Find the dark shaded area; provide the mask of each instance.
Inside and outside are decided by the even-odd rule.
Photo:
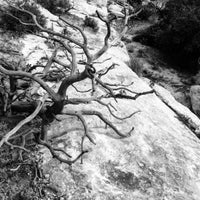
[[[89,27],[95,32],[97,32],[99,29],[97,21],[93,18],[88,16],[86,16],[84,20],[84,26]]]
[[[14,149],[6,145],[2,148],[0,148],[0,199],[19,200],[56,199],[57,199],[57,194],[53,191],[49,191],[48,186],[49,188],[49,180],[45,178],[42,171],[40,167],[42,162],[42,156],[38,151],[37,144],[35,146],[34,137],[30,135],[26,137],[26,141],[25,148],[31,151],[30,152],[26,152],[19,149],[14,148]],[[6,118],[0,117],[0,138],[6,133],[14,127],[21,119],[21,117],[11,118]],[[35,124],[37,123],[33,123],[28,125],[23,128],[22,132],[27,130],[29,127],[33,128],[38,125]],[[22,139],[18,138],[14,144],[19,145]],[[20,130],[17,134],[21,134]]]
[[[152,26],[148,29],[142,32],[133,39],[143,44],[155,47],[162,51],[169,56],[170,60],[176,64],[181,66],[181,70],[196,73],[199,69],[200,42],[200,2],[197,0],[190,1],[188,0],[172,0],[167,3],[165,7],[160,13],[161,18],[158,23]]]
[[[141,5],[142,1],[143,0],[127,0],[127,1],[130,5],[134,7],[134,6],[139,5]]]
[[[71,9],[71,5],[69,1],[70,0],[54,0],[56,1],[48,0],[36,0],[37,3],[41,5],[52,13],[55,14],[62,14],[66,12],[70,9]]]
[[[1,28],[6,31],[10,31],[20,36],[26,33],[34,33],[39,31],[39,29],[36,25],[35,27],[32,17],[27,13],[25,13],[13,7],[9,7],[8,10],[5,11],[4,14],[2,14],[0,22],[0,28]],[[31,12],[35,15],[36,15],[37,20],[41,26],[44,26],[46,23],[46,19],[40,12],[37,6],[35,5],[31,5],[30,3],[26,3],[23,5],[23,9],[24,9]],[[34,24],[32,25],[27,25],[20,23],[20,21],[27,24]],[[15,17],[15,18],[13,17],[14,15]]]

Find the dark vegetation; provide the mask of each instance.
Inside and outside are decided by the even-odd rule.
[[[89,16],[86,16],[84,21],[84,25],[85,27],[89,27],[95,32],[97,32],[99,30],[98,23],[95,19]]]
[[[37,3],[41,5],[52,13],[55,14],[63,14],[68,12],[66,11],[69,11],[72,7],[72,6],[69,1],[70,0],[54,0],[56,1],[50,0],[37,0]]]
[[[42,161],[42,156],[38,152],[38,148],[34,145],[33,138],[29,138],[26,142],[26,146],[31,152],[27,152],[22,150],[15,151],[17,150],[8,146],[4,146],[3,148],[0,148],[0,199],[17,200],[24,200],[43,199],[44,190],[48,190],[48,180],[44,178],[42,172],[40,168]],[[8,118],[0,116],[1,121],[0,122],[0,137],[5,134],[11,129],[15,127],[19,122],[21,118],[12,117]],[[23,127],[22,132],[26,131],[29,127],[28,126],[33,126],[33,123]],[[20,144],[22,139],[23,138],[18,138],[15,144]],[[53,192],[49,196],[54,197],[56,196]]]
[[[127,1],[131,6],[135,7],[142,4],[142,0],[127,0]]]
[[[159,22],[154,25],[144,32],[139,34],[134,40],[140,42],[144,44],[158,48],[171,57],[171,59],[181,66],[181,70],[196,73],[199,68],[200,44],[200,2],[197,0],[170,0],[162,11],[160,11],[160,18]]]
[[[142,10],[141,11],[137,16],[135,19],[140,20],[147,20],[154,15],[159,15],[159,9],[157,7],[156,8],[154,4],[146,4],[148,5],[140,6]]]
[[[6,12],[3,12],[3,13],[0,20],[0,28],[1,28],[6,31],[10,31],[13,32],[18,35],[22,35],[26,33],[35,33],[39,31],[39,29],[38,27],[34,25],[34,22],[31,16],[27,13],[15,9],[14,7],[10,6]],[[36,15],[37,19],[39,22],[41,26],[45,26],[46,22],[46,21],[45,17],[41,14],[37,6],[27,2],[23,6],[24,9],[31,12],[35,15]],[[21,3],[17,3],[17,6],[20,6]]]
[[[154,15],[159,15],[159,8],[154,5],[153,3],[149,3],[145,5],[142,5],[142,1],[140,0],[135,1],[129,0],[128,3],[137,11],[141,10],[137,15],[132,18],[132,20],[147,20]]]

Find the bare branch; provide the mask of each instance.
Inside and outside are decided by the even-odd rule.
[[[64,70],[70,71],[71,69],[71,65],[68,65],[61,61],[56,58],[54,58],[53,61],[61,66],[62,66],[66,69]]]
[[[107,29],[107,33],[104,39],[104,46],[96,53],[92,56],[92,60],[96,60],[97,59],[107,51],[109,47],[108,41],[110,37],[111,33],[111,29],[110,24],[112,20],[116,19],[116,17],[115,17],[108,21],[102,18],[102,17],[97,10],[96,13],[100,20],[103,21],[106,25]]]
[[[156,91],[153,90],[148,91],[139,93],[138,93],[134,96],[127,95],[119,93],[114,95],[115,98],[128,99],[136,100],[138,97],[148,94],[154,93]],[[106,96],[109,97],[109,96],[110,95]]]
[[[105,82],[101,81],[102,80],[96,77],[95,79],[97,82],[99,84],[104,88],[110,92],[111,96],[115,98],[115,95],[112,89],[113,88],[111,88],[107,85],[103,83]]]
[[[63,149],[59,148],[53,148],[55,152],[56,151],[61,152],[68,157],[70,157],[71,159],[72,156],[65,152]]]
[[[65,19],[63,19],[65,18],[61,16],[58,18],[68,25],[73,28],[78,30],[81,34],[84,40],[84,44],[86,48],[88,43],[87,38],[81,28],[77,26],[74,24],[72,24]]]
[[[119,120],[124,120],[130,118],[134,115],[139,112],[140,112],[142,111],[137,111],[132,113],[129,115],[124,117],[120,117],[114,114],[111,109],[110,106],[110,104],[107,104],[98,99],[93,100],[106,107],[107,107],[108,110],[111,115],[115,118]]]
[[[106,24],[106,32],[102,46],[95,54],[90,54],[86,35],[80,27],[69,22],[63,17],[59,17],[59,20],[54,21],[60,26],[64,28],[68,26],[74,30],[81,36],[81,39],[70,36],[63,31],[61,33],[41,26],[36,17],[33,13],[20,7],[9,5],[13,8],[28,15],[32,18],[33,23],[29,23],[23,22],[18,18],[9,13],[13,17],[23,24],[26,25],[36,26],[41,32],[48,33],[46,34],[37,33],[36,35],[54,42],[54,48],[56,48],[48,59],[45,66],[39,65],[44,68],[42,72],[37,72],[38,76],[30,73],[35,66],[31,68],[29,72],[19,71],[13,66],[4,66],[4,63],[0,62],[0,72],[11,77],[23,78],[34,81],[34,84],[37,84],[37,88],[41,87],[48,93],[51,98],[48,103],[46,100],[38,103],[36,109],[37,97],[35,98],[28,93],[25,97],[25,101],[20,99],[22,95],[15,95],[18,97],[11,99],[15,101],[8,102],[9,105],[13,110],[22,112],[28,109],[31,114],[23,120],[13,129],[3,136],[0,141],[0,147],[4,144],[6,144],[13,148],[18,148],[22,151],[25,150],[25,141],[24,139],[26,134],[34,134],[37,143],[42,145],[49,149],[53,157],[60,161],[70,165],[75,162],[85,154],[84,145],[85,137],[92,143],[95,144],[94,140],[90,135],[89,129],[86,118],[88,116],[98,117],[100,121],[104,123],[122,139],[130,135],[134,128],[125,133],[117,128],[114,123],[108,119],[100,112],[95,110],[63,111],[64,106],[67,104],[74,104],[95,102],[101,105],[105,109],[112,119],[124,120],[130,118],[139,111],[132,113],[127,116],[121,117],[116,114],[116,108],[110,103],[106,103],[101,99],[106,98],[114,98],[131,99],[136,100],[139,96],[155,92],[153,90],[141,93],[135,92],[125,87],[132,84],[127,85],[107,83],[103,82],[100,78],[108,73],[114,68],[116,64],[114,64],[104,69],[97,72],[94,66],[99,63],[103,63],[112,58],[109,58],[101,62],[95,61],[106,52],[110,46],[109,41],[111,34],[111,23],[116,17],[114,16],[109,19],[105,19],[96,11],[98,18]],[[47,128],[50,123],[57,118],[57,114],[68,115],[77,117],[80,121],[82,126],[83,136],[80,142],[80,151],[75,159],[71,159],[70,155],[60,148],[56,148],[50,143],[46,141]],[[92,89],[93,93],[97,87],[103,88],[105,94],[97,97],[91,95],[90,98],[76,98],[70,99],[66,98],[67,91],[70,86],[74,87],[76,91],[82,93],[91,91],[92,90],[81,91],[74,86],[74,83],[80,82],[88,78],[91,80]],[[40,125],[41,131],[39,134],[37,130],[21,133],[17,132],[20,128],[38,115],[38,113],[42,121]],[[48,85],[44,80],[48,80],[49,77],[57,80],[57,76],[59,77],[60,85],[56,92],[51,88]],[[65,61],[59,61],[58,52],[62,51],[66,54],[67,64],[65,64]],[[23,137],[22,146],[18,146],[11,143],[18,137]],[[125,27],[127,29],[129,16],[128,10],[125,10]],[[77,55],[80,54],[75,51],[78,47],[83,57],[77,63]],[[84,69],[79,72],[78,68],[78,64],[82,64]],[[13,92],[19,93],[18,89],[14,89]],[[125,91],[131,93],[131,95],[126,95]],[[5,90],[9,96],[10,87],[9,90]],[[17,98],[19,101],[15,102]]]
[[[53,62],[55,58],[59,48],[56,48],[53,52],[50,58],[49,58],[47,63],[45,67],[44,68],[43,72],[42,72],[45,76],[47,73],[50,69]]]
[[[130,84],[120,84],[112,83],[108,83],[104,82],[105,85],[116,87],[126,87],[130,86],[134,84],[134,82],[128,83]]]
[[[81,93],[86,93],[91,91],[91,89],[90,89],[83,91],[79,90],[77,87],[72,84],[71,86],[78,92]]]
[[[40,84],[42,88],[46,90],[47,92],[51,97],[54,101],[59,101],[60,99],[58,95],[41,79],[39,77],[35,76],[30,73],[22,71],[7,70],[0,65],[0,72],[7,75],[11,76],[15,76],[26,77],[31,79],[35,81]]]
[[[26,152],[31,152],[29,150],[21,146],[11,144],[10,142],[6,141],[4,143],[9,146],[10,146],[11,150],[12,149],[16,148],[22,150]]]
[[[88,46],[87,48],[88,43],[87,38],[85,34],[81,28],[75,25],[70,23],[65,19],[61,16],[58,18],[68,25],[73,28],[78,30],[82,36],[83,38],[83,45],[81,47],[83,50],[87,58],[87,62],[90,63],[92,60],[92,56],[91,56],[89,51],[88,50]]]
[[[104,123],[114,130],[117,134],[118,135],[123,138],[126,137],[130,136],[130,134],[134,129],[134,127],[126,134],[121,133],[113,124],[112,122],[111,122],[102,115],[103,114],[97,111],[83,110],[81,110],[81,113],[84,115],[95,115],[99,117]]]
[[[71,71],[71,75],[76,73],[77,71],[77,60],[75,51],[65,42],[57,38],[49,36],[49,37],[42,35],[37,34],[37,36],[44,38],[49,39],[61,44],[71,55],[72,59],[71,64],[72,62]]]
[[[41,103],[41,101],[39,102],[37,107],[33,113],[23,120],[18,123],[16,127],[15,127],[5,135],[3,137],[0,142],[0,146],[1,148],[3,144],[8,142],[8,141],[21,127],[29,122],[36,117],[42,108],[46,99],[45,97]]]
[[[112,59],[111,57],[108,58],[102,61],[94,61],[93,64],[101,64]]]
[[[98,71],[97,74],[98,74],[98,78],[102,78],[100,77],[106,75],[109,71],[115,68],[115,65],[119,65],[114,63],[111,65],[111,66],[106,68],[106,69]]]
[[[24,22],[12,14],[8,12],[5,13],[10,16],[19,21],[22,25],[29,26],[37,26],[33,23],[28,23]]]
[[[112,90],[118,90],[123,91],[127,91],[133,94],[138,94],[138,93],[131,90],[125,87],[118,87],[116,88],[112,88]]]
[[[41,31],[54,35],[64,39],[66,39],[75,44],[81,47],[82,48],[84,48],[83,44],[82,44],[78,41],[72,38],[58,32],[52,31],[54,30],[47,29],[43,27],[39,24],[35,15],[31,12],[15,6],[11,5],[9,5],[13,8],[20,11],[28,14],[32,17],[33,21],[35,24]]]
[[[124,24],[124,28],[123,29],[119,35],[116,39],[112,41],[111,46],[113,46],[117,44],[126,33],[128,30],[128,24],[129,20],[133,17],[135,17],[141,13],[143,9],[142,8],[138,11],[137,12],[132,14],[133,15],[129,15],[129,10],[128,10],[129,8],[125,6],[124,8],[125,12]]]
[[[81,123],[82,123],[84,128],[84,132],[85,136],[89,139],[91,143],[96,144],[93,139],[92,139],[88,133],[88,128],[86,122],[81,113],[82,112],[72,111],[66,111],[61,114],[63,114],[73,116],[79,117],[77,118],[80,119]]]
[[[89,151],[81,151],[81,152],[75,159],[71,160],[66,159],[62,157],[54,151],[58,150],[56,149],[55,149],[48,143],[44,141],[39,138],[38,140],[38,144],[40,144],[48,148],[51,153],[53,157],[54,158],[55,158],[61,162],[65,163],[69,165],[73,164],[74,163],[79,159],[86,153]],[[66,151],[64,154],[66,155]],[[69,157],[68,153],[67,156]]]
[[[90,72],[91,74],[90,68],[85,68],[85,69],[82,73],[78,74],[75,74],[65,78],[62,82],[57,93],[63,97],[63,99],[66,94],[66,91],[70,85],[71,85],[76,82],[78,82],[90,77]]]

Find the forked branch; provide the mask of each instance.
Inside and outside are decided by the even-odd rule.
[[[103,114],[97,111],[91,110],[93,111],[87,110],[83,110],[79,111],[70,111],[62,112],[62,114],[72,115],[73,116],[77,116],[79,119],[82,118],[83,115],[90,115],[99,117],[104,123],[112,129],[113,129],[116,134],[122,138],[124,138],[130,136],[130,133],[134,130],[134,126],[130,131],[129,130],[127,134],[125,134],[121,133],[113,123],[103,116]],[[82,120],[82,122],[84,126],[85,129],[85,124]],[[88,137],[88,133],[86,136]],[[91,138],[88,139],[91,140]],[[92,143],[94,143],[93,140]],[[85,133],[87,133],[86,131]]]
[[[31,79],[35,81],[40,84],[43,89],[47,91],[47,92],[53,100],[58,101],[60,100],[59,96],[41,79],[39,77],[35,76],[30,73],[22,71],[20,71],[8,70],[3,67],[0,64],[0,72],[7,75],[11,76],[26,77]]]

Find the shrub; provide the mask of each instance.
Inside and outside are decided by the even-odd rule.
[[[178,64],[182,66],[182,69],[187,70],[194,72],[198,69],[198,58],[200,55],[200,0],[172,0],[167,3],[165,8],[162,12],[162,20],[158,23],[150,28],[146,32],[141,34],[139,37],[135,38],[136,41],[140,41],[144,44],[150,45],[156,47],[170,55]]]
[[[142,10],[137,17],[138,19],[143,20],[148,20],[150,16],[155,15],[153,14],[157,14],[158,10],[154,4],[148,4],[144,6],[143,5]]]
[[[70,4],[69,0],[37,0],[37,4],[38,3],[45,8],[51,12],[51,13],[56,14],[62,14],[66,12],[71,8],[71,4]]]
[[[93,18],[91,17],[86,16],[84,22],[84,26],[92,28],[94,32],[97,32],[99,29],[97,21]]]
[[[18,18],[23,22],[29,24],[34,23],[31,16],[28,14],[18,10],[12,7],[9,7],[7,11],[7,12],[11,14],[11,15],[4,13],[1,17],[1,23],[0,27],[5,30],[11,31],[18,34],[19,35],[21,35],[28,32],[29,33],[34,33],[38,31],[39,29],[37,26],[33,25],[25,25],[19,22],[19,20],[13,17],[14,16]],[[32,5],[29,3],[25,3],[22,8],[31,12],[36,15],[37,21],[38,21],[40,25],[45,26],[46,22],[46,18],[41,14],[37,6],[36,5]],[[12,14],[13,16],[11,16]]]
[[[141,5],[142,4],[142,0],[127,0],[127,1],[131,6],[135,7],[137,5]]]

